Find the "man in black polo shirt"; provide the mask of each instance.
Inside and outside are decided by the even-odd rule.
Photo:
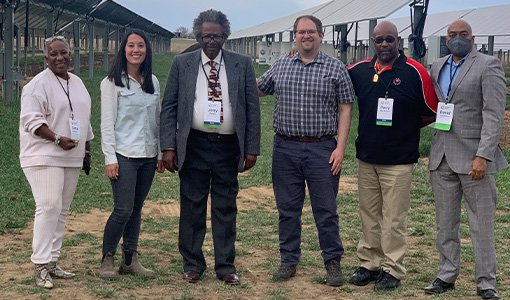
[[[372,41],[377,54],[373,58],[358,62],[348,68],[358,100],[359,110],[359,124],[356,145],[357,157],[359,161],[358,174],[359,205],[362,224],[362,236],[359,242],[357,252],[361,265],[352,276],[350,282],[361,287],[375,280],[375,290],[392,290],[398,287],[407,273],[403,263],[406,243],[407,225],[407,215],[410,204],[410,190],[413,165],[419,159],[419,147],[420,128],[432,122],[437,108],[437,100],[430,77],[422,65],[404,55],[398,48],[400,38],[396,27],[392,22],[384,21],[375,26]]]

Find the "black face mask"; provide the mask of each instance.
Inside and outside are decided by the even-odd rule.
[[[471,40],[458,36],[448,41],[447,46],[452,54],[456,57],[463,57],[467,55],[470,52],[471,48]]]

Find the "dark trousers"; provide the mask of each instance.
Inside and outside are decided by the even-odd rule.
[[[123,251],[126,253],[132,253],[137,251],[141,222],[141,212],[144,201],[150,189],[155,174],[157,163],[157,157],[151,158],[129,158],[116,154],[119,166],[119,175],[117,180],[111,180],[114,202],[114,209],[107,222],[105,227],[103,241],[103,255],[109,252],[115,253],[121,237],[123,237]]]
[[[340,238],[336,198],[338,191],[340,174],[332,175],[329,161],[331,154],[336,147],[335,139],[320,142],[306,143],[290,141],[275,135],[272,162],[272,177],[276,203],[279,214],[279,239],[281,259],[281,264],[289,266],[298,264],[301,256],[301,217],[305,194],[305,186],[308,187],[314,217],[318,232],[320,246],[322,250],[321,254],[325,263],[331,259],[340,260],[344,252],[343,246]]]
[[[211,193],[211,219],[214,248],[216,274],[219,279],[226,274],[237,272],[234,265],[235,254],[236,222],[237,207],[236,200],[238,192],[237,168],[240,156],[239,147],[237,141],[211,141],[206,138],[190,134],[188,140],[186,156],[183,166],[179,172],[180,182],[180,197],[179,250],[183,258],[183,266],[184,272],[193,271],[203,273],[207,267],[202,248],[206,230],[206,218],[208,194]]]

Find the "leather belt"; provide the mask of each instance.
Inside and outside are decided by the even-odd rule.
[[[190,129],[190,135],[191,135],[206,139],[209,141],[214,142],[237,142],[237,135],[235,134],[226,134],[210,133],[197,130],[193,129]]]
[[[291,137],[276,133],[276,135],[286,140],[293,141],[295,141],[305,143],[309,143],[327,141],[333,139],[333,136],[330,135],[326,135],[319,138],[315,137],[309,137],[305,136],[301,137]]]

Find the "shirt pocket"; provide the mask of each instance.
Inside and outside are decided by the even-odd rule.
[[[135,91],[133,91],[124,87],[125,88],[120,88],[118,92],[118,97],[119,105],[134,106],[145,106],[144,102],[143,104],[143,99],[138,99],[140,98],[135,96]]]

